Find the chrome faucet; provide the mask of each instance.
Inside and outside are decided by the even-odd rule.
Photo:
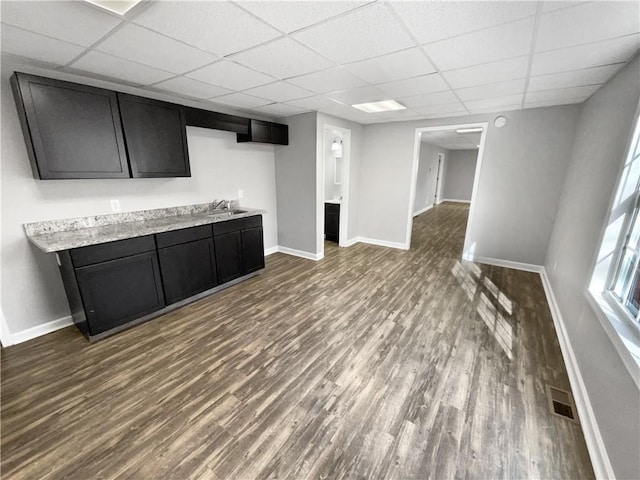
[[[230,210],[231,208],[231,201],[227,200],[222,200],[218,201],[214,201],[213,204],[213,208],[214,210],[223,209]]]

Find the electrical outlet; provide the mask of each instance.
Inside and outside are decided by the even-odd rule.
[[[113,199],[110,201],[112,213],[113,212],[120,212],[121,210],[120,203],[118,199]]]
[[[243,198],[243,191],[244,190],[240,189],[238,191],[238,198],[241,199]]]

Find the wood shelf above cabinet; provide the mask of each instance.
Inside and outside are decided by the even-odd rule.
[[[280,124],[259,120],[251,119],[249,123],[249,130],[247,134],[237,134],[237,141],[241,143],[246,142],[255,142],[288,145],[288,125]]]

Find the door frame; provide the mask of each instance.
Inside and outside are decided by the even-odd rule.
[[[351,152],[351,131],[350,129],[327,123],[324,123],[322,128],[321,155],[322,162],[318,162],[321,169],[317,174],[317,250],[321,259],[324,255],[324,205],[325,201],[324,196],[325,189],[324,170],[326,160],[325,151],[325,137],[327,132],[332,132],[341,136],[343,152],[342,161],[342,176],[341,180],[342,192],[342,200],[340,206],[339,239],[338,245],[341,247],[349,246],[348,237],[348,227],[350,196],[350,174]]]
[[[442,193],[442,186],[444,178],[443,173],[444,175],[444,169],[445,155],[441,152],[437,152],[438,160],[438,165],[436,175],[437,173],[436,186],[436,191],[434,197],[434,206],[440,204],[442,200],[441,191]]]
[[[415,200],[420,147],[421,143],[421,132],[444,131],[455,130],[465,128],[482,128],[481,138],[478,153],[472,191],[471,201],[464,242],[462,258],[469,258],[473,256],[473,252],[475,248],[475,244],[471,244],[469,236],[472,225],[475,220],[475,202],[477,194],[488,127],[488,122],[477,122],[471,123],[445,125],[425,127],[417,127],[415,131],[414,144],[414,155],[411,174],[410,191],[407,213],[407,229],[405,235],[405,248],[409,249],[411,241],[413,221],[413,207]]]

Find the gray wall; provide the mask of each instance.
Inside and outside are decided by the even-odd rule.
[[[444,153],[444,163],[446,163],[450,151],[423,141],[420,144],[419,162],[416,183],[416,191],[413,209],[414,216],[418,212],[428,207],[433,205],[436,192],[436,185],[438,165],[438,153]]]
[[[317,162],[316,155],[317,116],[316,112],[312,112],[284,118],[281,122],[289,125],[289,146],[275,146],[275,164],[278,218],[278,245],[284,247],[310,253],[316,253],[316,173]]]
[[[157,208],[208,202],[216,198],[237,198],[239,188],[245,190],[241,205],[267,209],[268,213],[264,216],[265,248],[277,246],[277,228],[274,156],[273,145],[238,144],[233,133],[188,127],[188,140],[192,174],[190,178],[63,180],[37,180],[33,178],[8,79],[14,67],[3,63],[0,87],[2,121],[1,168],[1,248],[0,263],[2,275],[0,297],[2,308],[10,333],[16,333],[69,315],[69,309],[54,255],[43,253],[29,243],[22,228],[23,223],[44,220],[111,213],[110,199],[119,199],[123,211]]]
[[[624,159],[626,143],[632,127],[640,93],[639,63],[637,57],[582,106],[571,159],[545,264],[573,348],[611,461],[618,478],[640,478],[640,458],[637,451],[640,441],[640,394],[609,339],[584,296],[590,279],[592,264],[597,252],[601,230],[607,219],[609,206],[615,187],[618,173]],[[552,268],[557,261],[557,269]]]
[[[489,121],[483,164],[481,168],[477,198],[474,207],[474,216],[470,219],[469,232],[475,255],[479,256],[538,265],[543,265],[571,149],[579,105],[563,106],[419,121],[369,125],[365,127],[360,182],[360,236],[401,244],[405,243],[416,127],[451,125]],[[498,129],[493,126],[493,118],[502,114],[509,120],[506,127]]]
[[[471,150],[452,150],[445,162],[444,176],[441,197],[444,200],[459,200],[470,201],[471,199],[478,154],[478,149]]]
[[[335,183],[336,163],[336,158],[331,148],[334,139],[337,135],[336,133],[329,131],[325,131],[324,134],[323,148],[324,182],[324,200],[332,200],[339,199],[341,195],[341,185]]]

